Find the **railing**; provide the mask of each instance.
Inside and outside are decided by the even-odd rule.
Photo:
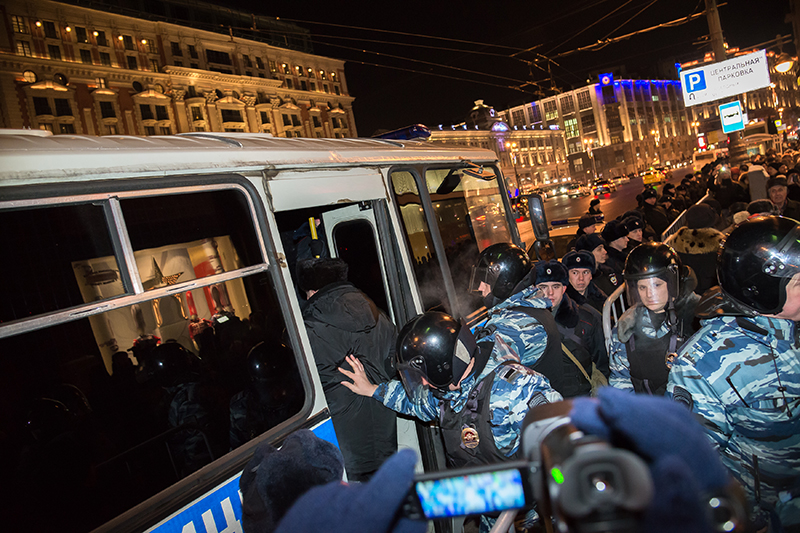
[[[685,225],[686,216],[687,210],[684,210],[662,234],[661,237],[661,242],[665,242],[667,238],[674,234],[678,232],[679,229]],[[710,198],[710,193],[708,192],[694,205],[700,204],[708,198]]]
[[[611,346],[611,333],[614,326],[625,311],[627,307],[626,300],[624,297],[626,285],[624,281],[605,301],[602,314],[603,331],[607,350],[610,354]]]

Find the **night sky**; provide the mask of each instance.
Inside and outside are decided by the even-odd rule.
[[[673,63],[700,58],[711,46],[700,41],[709,33],[705,16],[675,27],[661,28],[600,49],[561,55],[597,42],[685,17],[703,10],[704,0],[576,0],[481,2],[470,0],[458,2],[425,1],[337,2],[296,1],[275,3],[233,0],[239,9],[294,22],[311,31],[315,54],[346,60],[345,71],[360,136],[369,136],[381,129],[393,129],[420,122],[431,127],[462,121],[478,98],[499,110],[553,94],[547,70],[549,64],[556,87],[565,91],[585,85],[587,78],[596,83],[598,73],[624,70],[627,78],[677,78]],[[730,47],[746,48],[775,39],[778,34],[791,35],[791,25],[784,22],[790,0],[729,0],[718,0],[723,33]],[[786,49],[794,54],[794,45]],[[524,83],[534,81],[540,86]]]

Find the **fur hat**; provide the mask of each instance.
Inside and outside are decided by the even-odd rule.
[[[604,228],[602,232],[602,237],[606,242],[610,243],[616,240],[628,236],[629,231],[625,224],[616,220],[611,220]]]
[[[775,209],[774,204],[770,200],[762,199],[760,200],[754,200],[748,204],[747,210],[751,215],[756,214],[767,213],[772,214]]]
[[[585,268],[590,270],[593,275],[596,268],[596,263],[593,253],[584,250],[580,251],[574,251],[574,250],[565,254],[562,259],[562,263],[568,271],[574,269]]]
[[[561,263],[556,260],[551,260],[549,261],[541,261],[536,264],[536,283],[557,282],[567,286],[569,278],[567,268]]]
[[[748,219],[750,215],[751,214],[746,211],[742,211],[734,213],[733,218],[733,223],[737,225],[738,225],[748,220]]]
[[[590,226],[598,224],[594,215],[584,214],[579,218],[578,225],[579,229],[583,229]]]
[[[592,207],[600,204],[600,200],[596,198],[590,201],[590,206]]]
[[[770,178],[767,183],[767,191],[773,187],[777,186],[781,186],[788,187],[787,178],[783,175],[777,175]]]
[[[642,199],[645,200],[652,198],[657,198],[658,194],[655,188],[651,187],[647,187],[642,193]]]
[[[297,265],[297,273],[298,285],[302,293],[311,290],[319,290],[328,285],[336,282],[347,281],[348,271],[348,266],[343,260],[336,258],[316,258],[301,260]]]
[[[710,205],[701,203],[690,207],[686,212],[686,224],[689,229],[709,228],[714,226],[717,221],[717,215],[713,208]]]
[[[245,531],[257,531],[267,533],[274,531],[281,519],[299,497],[312,487],[335,481],[341,481],[344,470],[344,462],[340,451],[335,445],[316,436],[310,430],[302,429],[289,435],[279,450],[267,442],[260,443],[253,456],[244,469],[239,484],[242,497],[242,526]]]
[[[640,229],[643,230],[645,226],[644,222],[638,217],[631,216],[624,219],[623,223],[629,232]]]
[[[583,235],[576,240],[575,247],[577,251],[586,251],[591,252],[599,246],[606,244],[605,240],[597,233],[591,234]]]

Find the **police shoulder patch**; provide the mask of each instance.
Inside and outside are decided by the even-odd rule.
[[[549,402],[542,392],[537,392],[529,399],[528,404],[529,409],[537,406],[542,405],[549,403]]]
[[[690,392],[687,390],[679,386],[675,386],[672,393],[673,399],[678,402],[684,404],[691,410],[693,407],[693,400]]]

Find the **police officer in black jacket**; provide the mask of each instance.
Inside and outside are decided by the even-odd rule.
[[[609,362],[604,340],[601,315],[589,305],[576,303],[566,293],[569,282],[567,268],[555,259],[547,262],[539,262],[536,266],[536,285],[553,304],[552,310],[561,338],[562,349],[567,356],[563,358],[565,380],[560,392],[566,398],[589,394],[591,390],[591,383],[586,377],[592,375],[592,362],[608,379],[609,373]],[[573,358],[584,368],[582,372]]]

